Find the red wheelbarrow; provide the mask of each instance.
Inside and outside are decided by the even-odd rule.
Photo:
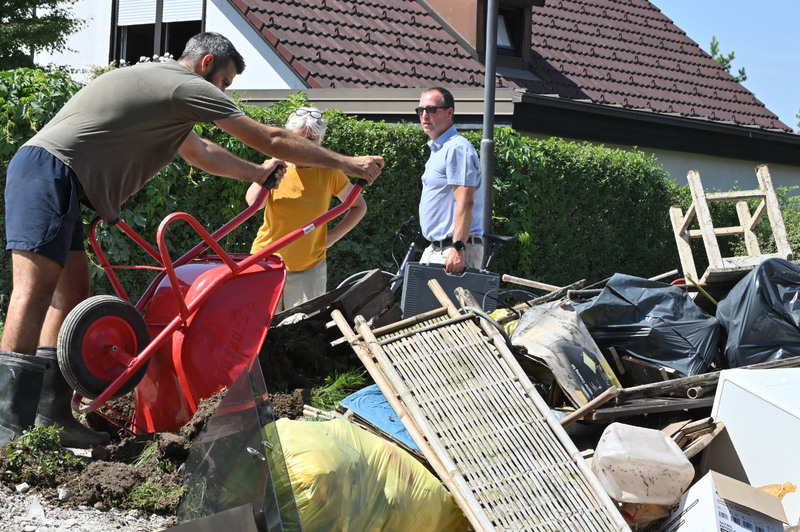
[[[134,434],[179,430],[193,416],[201,399],[209,397],[233,383],[244,367],[256,359],[282,294],[286,273],[284,263],[274,253],[348,210],[368,182],[360,178],[342,204],[252,255],[226,253],[217,242],[254,213],[269,193],[268,187],[263,189],[254,203],[212,235],[191,214],[173,213],[163,220],[157,232],[157,251],[122,221],[116,224],[162,266],[111,266],[96,239],[97,218],[90,228],[90,243],[118,296],[93,296],[75,307],[68,315],[60,331],[57,346],[58,362],[63,374],[75,391],[72,401],[73,409],[83,413],[96,412],[118,426]],[[199,244],[173,263],[166,246],[165,234],[169,225],[179,219],[186,221],[203,238]],[[131,303],[114,270],[119,268],[152,268],[160,271],[135,306]],[[132,419],[107,406],[108,400],[128,394],[133,389],[135,397],[135,413]],[[99,410],[102,405],[118,419]],[[217,255],[203,254],[209,247]]]

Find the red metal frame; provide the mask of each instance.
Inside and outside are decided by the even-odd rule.
[[[122,221],[116,224],[163,267],[131,266],[116,266],[110,264],[96,237],[97,218],[91,225],[89,237],[92,248],[120,298],[130,301],[114,270],[125,268],[144,268],[161,270],[135,306],[142,313],[152,299],[159,284],[165,276],[169,279],[180,312],[171,321],[139,354],[114,352],[108,354],[126,367],[98,397],[89,402],[76,392],[72,400],[72,409],[82,413],[90,413],[105,405],[129,378],[143,367],[153,355],[203,304],[221,285],[293,242],[348,210],[367,182],[359,179],[344,202],[254,254],[237,262],[219,245],[218,240],[226,235],[255,213],[270,193],[266,188],[260,192],[254,203],[213,234],[209,234],[193,216],[185,213],[173,213],[163,220],[157,232],[158,251]],[[195,259],[210,247],[226,267],[209,282],[204,287],[191,303],[187,303],[179,287],[175,269]],[[166,229],[178,219],[187,221],[201,237],[201,242],[173,263],[170,259],[165,237]],[[181,360],[175,365],[183,390],[189,401],[193,402],[190,386],[182,370]],[[113,412],[138,431],[142,429],[118,412]],[[130,432],[132,431],[99,411],[97,413]]]

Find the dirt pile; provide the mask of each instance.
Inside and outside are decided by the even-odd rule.
[[[173,515],[182,494],[180,470],[187,458],[193,442],[213,415],[225,391],[213,397],[202,401],[194,417],[176,433],[157,433],[134,437],[97,414],[86,416],[85,423],[92,428],[112,434],[112,444],[107,447],[98,447],[86,461],[72,457],[56,443],[49,442],[45,458],[27,448],[15,450],[13,444],[0,451],[0,489],[12,492],[23,482],[29,484],[32,492],[37,492],[52,505],[73,507],[87,506],[102,510],[117,508],[121,510],[133,509],[163,515]],[[306,320],[299,323],[270,329],[259,357],[275,417],[295,419],[302,416],[303,406],[308,402],[311,389],[336,371],[352,368],[359,362],[347,345],[332,348],[329,343],[336,338],[338,330],[330,331],[322,320]],[[129,417],[133,415],[135,407],[133,393],[108,403],[110,407]]]

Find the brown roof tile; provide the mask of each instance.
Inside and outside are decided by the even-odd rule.
[[[546,0],[545,7],[533,7],[531,68],[543,81],[498,77],[500,86],[523,89],[536,94],[554,94],[564,98],[679,115],[791,131],[772,113],[648,0]],[[452,87],[483,87],[483,67],[415,0],[232,0],[234,4],[310,86],[344,88],[385,87],[423,87],[439,84]]]

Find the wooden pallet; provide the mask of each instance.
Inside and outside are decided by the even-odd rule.
[[[562,530],[591,532],[629,530],[614,504],[514,358],[497,331],[478,316],[467,314],[431,324],[429,316],[421,323],[406,323],[409,329],[378,338],[362,318],[357,317],[355,332],[338,312],[333,312],[334,319],[436,472],[451,492],[476,531],[543,531]]]

